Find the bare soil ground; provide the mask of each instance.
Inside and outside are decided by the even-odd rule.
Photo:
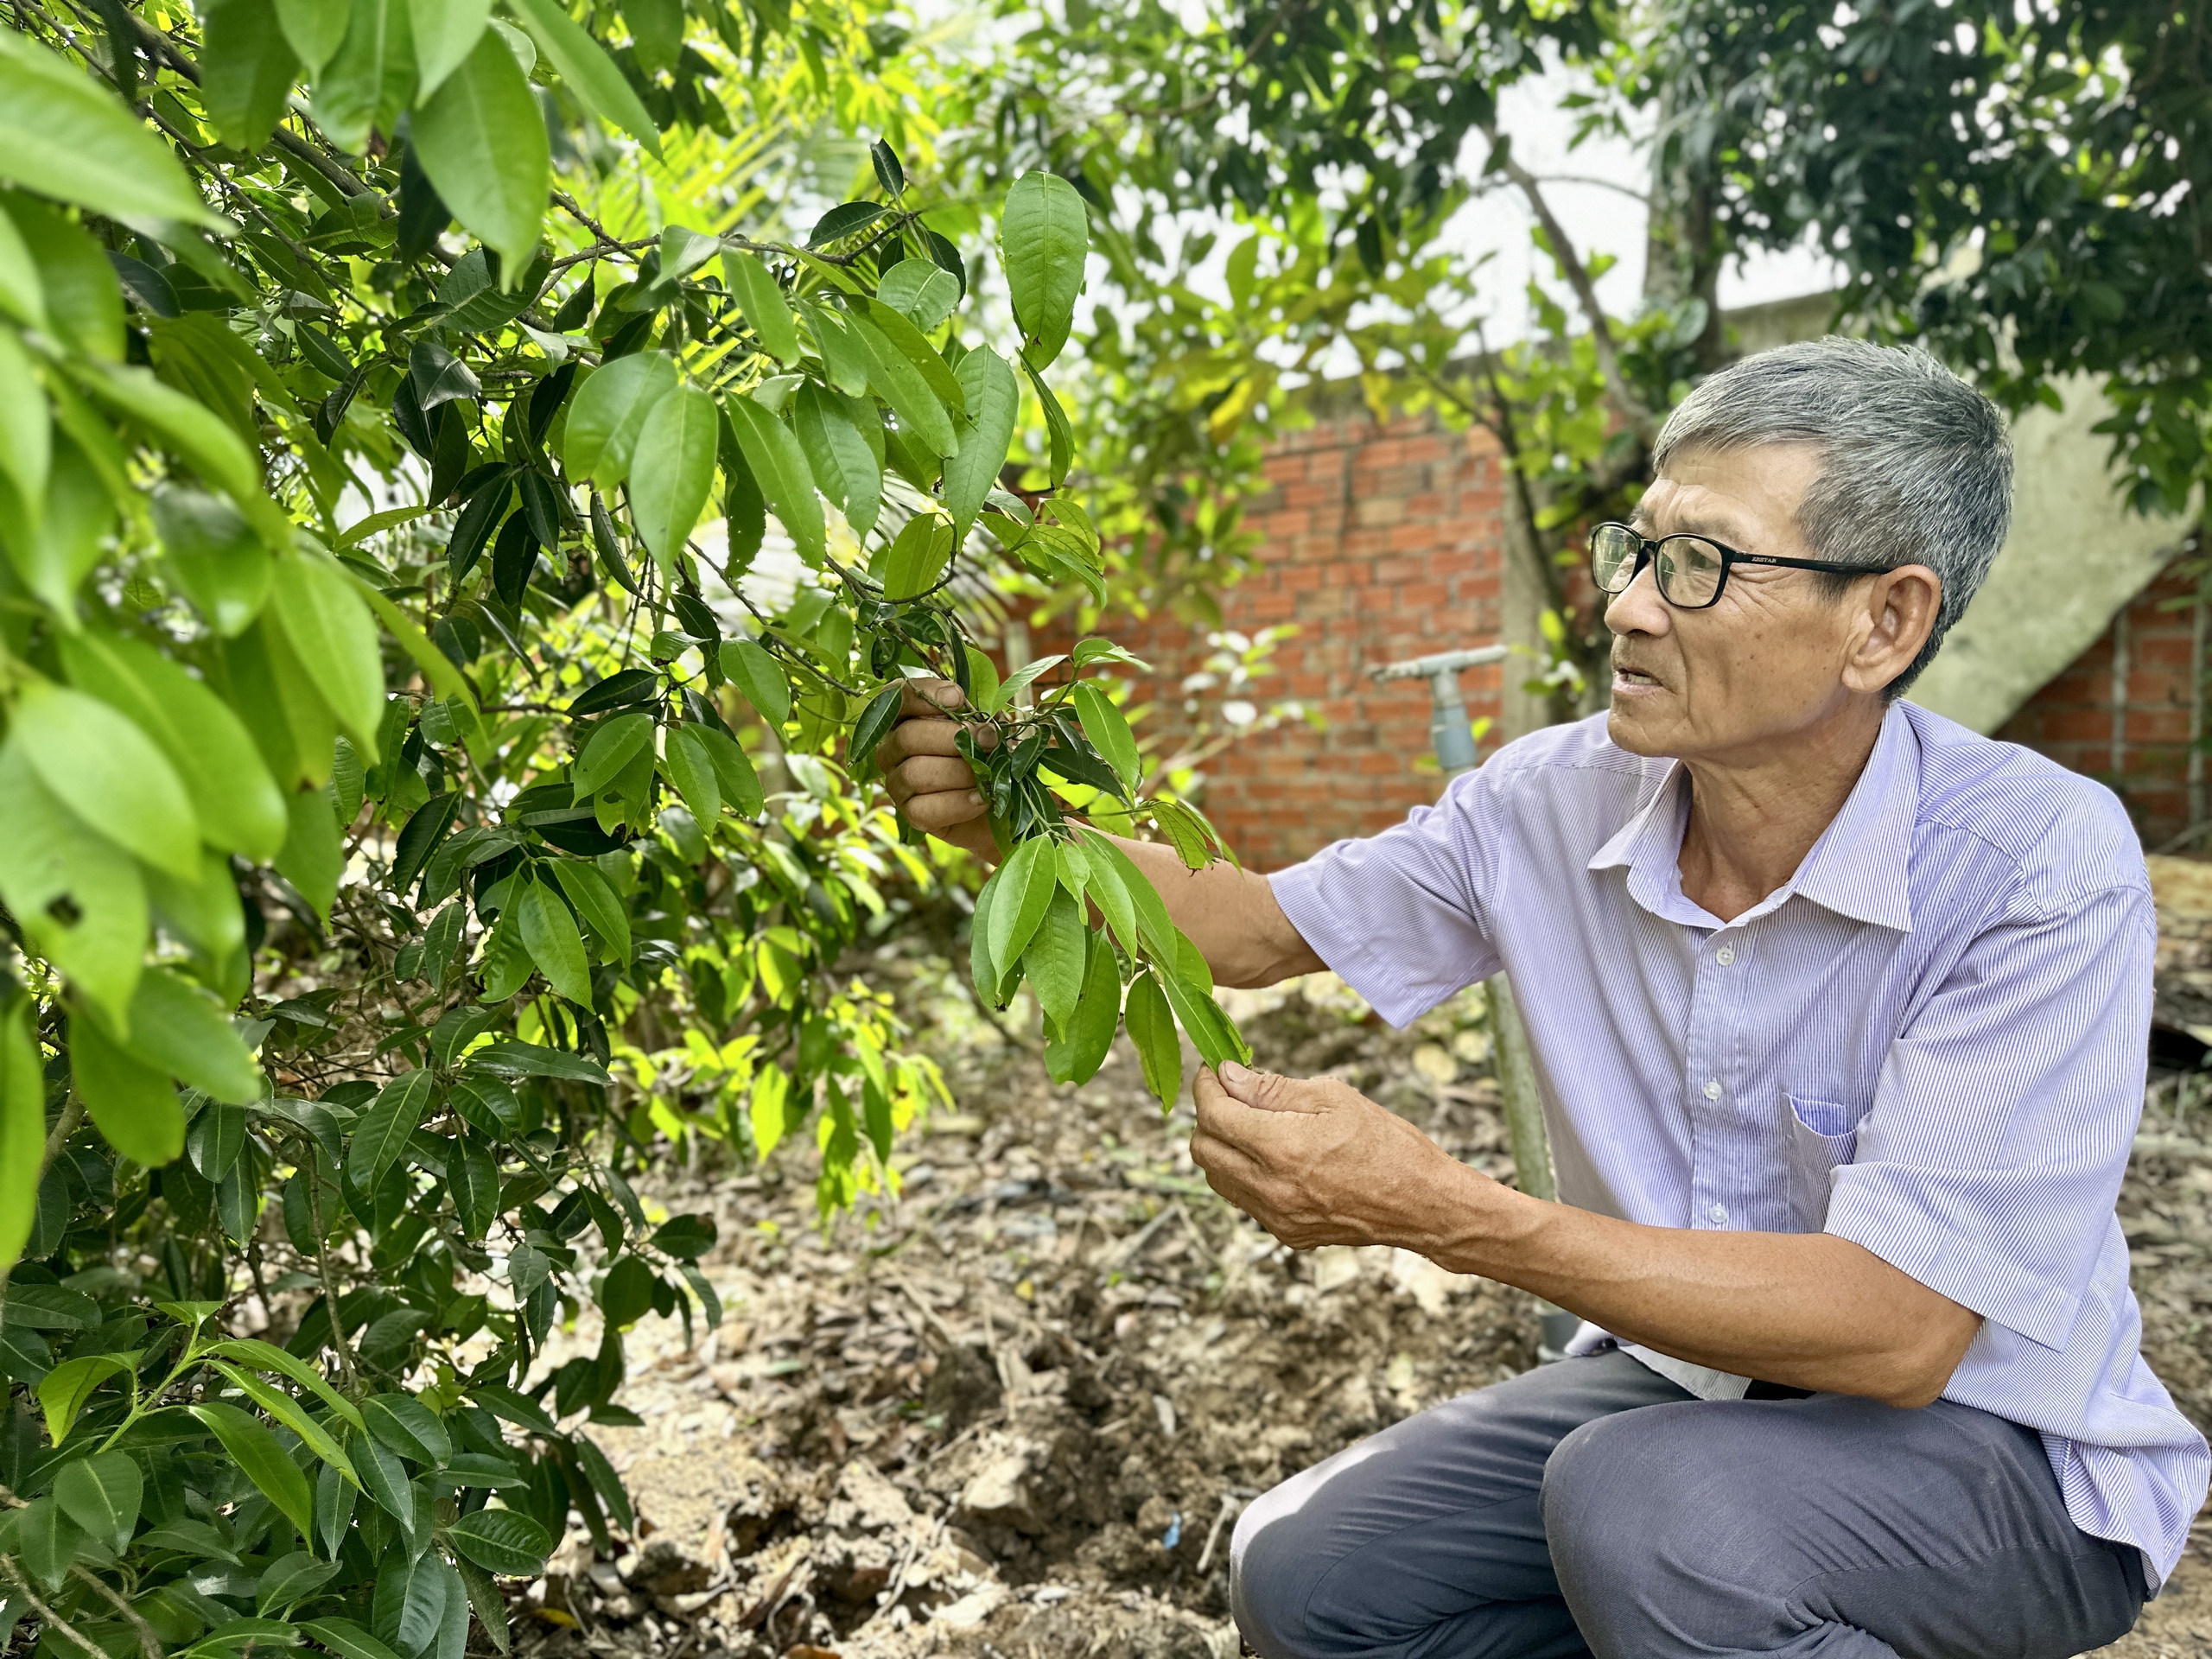
[[[518,1633],[525,1659],[589,1652],[891,1659],[1232,1659],[1238,1643],[1225,1606],[1227,1529],[1244,1502],[1291,1473],[1413,1412],[1533,1364],[1536,1324],[1529,1298],[1392,1250],[1288,1252],[1211,1195],[1186,1157],[1187,1116],[1164,1122],[1125,1049],[1079,1091],[1050,1084],[1033,1043],[981,1020],[941,963],[886,960],[948,1064],[960,1112],[936,1116],[903,1162],[906,1192],[894,1205],[819,1230],[802,1163],[741,1179],[667,1184],[670,1207],[715,1211],[725,1241],[709,1267],[729,1311],[724,1327],[690,1349],[675,1325],[639,1327],[624,1399],[646,1427],[595,1430],[639,1498],[639,1537],[612,1560],[574,1533],[530,1597]],[[1328,976],[1245,998],[1236,1010],[1263,1065],[1298,1076],[1336,1071],[1493,1174],[1511,1175],[1473,993],[1395,1034]],[[2121,1206],[2136,1255],[2151,1361],[2197,1422],[2212,1421],[2212,1110],[2195,1077],[2159,1079]],[[2212,1657],[2212,1525],[2202,1522],[2190,1562],[2108,1659]]]

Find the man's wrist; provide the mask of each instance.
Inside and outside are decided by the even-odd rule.
[[[1546,1218],[1543,1212],[1556,1208],[1533,1200],[1473,1168],[1440,1153],[1441,1161],[1432,1203],[1427,1206],[1417,1240],[1408,1240],[1407,1246],[1449,1271],[1505,1280],[1509,1265],[1517,1261]]]

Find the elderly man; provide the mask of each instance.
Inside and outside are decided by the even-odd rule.
[[[2117,1638],[2175,1563],[2207,1487],[2208,1448],[2138,1356],[2139,1319],[2113,1205],[2141,1105],[2155,923],[2142,861],[2125,812],[2100,785],[1897,700],[1971,599],[2005,533],[2012,462],[1998,412],[1923,354],[1831,339],[1756,356],[1704,382],[1667,423],[1634,524],[1599,527],[1591,550],[1615,643],[1610,712],[1515,742],[1397,829],[1265,878],[1224,867],[1190,874],[1162,848],[1128,847],[1224,983],[1254,985],[1327,965],[1398,1023],[1504,968],[1524,1008],[1565,1202],[1541,1204],[1489,1180],[1340,1082],[1299,1082],[1233,1067],[1199,1077],[1193,1154],[1216,1188],[1290,1245],[1391,1244],[1544,1296],[1584,1317],[1573,1358],[1439,1406],[1304,1471],[1248,1509],[1234,1538],[1233,1607],[1264,1659],[1364,1655],[1650,1659],[1741,1654],[2061,1659]],[[980,802],[943,721],[918,710],[885,748],[894,792],[917,824],[983,852]]]

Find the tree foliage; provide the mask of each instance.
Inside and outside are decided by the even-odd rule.
[[[942,1087],[878,994],[838,973],[841,953],[898,919],[886,888],[932,876],[868,785],[911,675],[950,678],[1006,857],[976,901],[976,983],[1001,1005],[1026,980],[1043,1010],[1055,1076],[1087,1078],[1124,1021],[1166,1099],[1179,1084],[1178,1021],[1211,1061],[1243,1052],[1198,956],[1110,841],[1070,819],[1161,834],[1197,866],[1220,850],[1195,810],[1141,799],[1138,745],[1099,673],[1129,659],[1103,639],[1004,675],[963,622],[963,589],[1003,573],[1105,599],[1100,532],[1071,488],[1077,435],[1047,378],[1070,334],[1090,239],[1083,200],[1064,178],[1030,169],[982,196],[923,170],[932,133],[898,28],[868,10],[664,2],[574,13],[558,0],[428,5],[397,0],[13,6],[0,48],[0,899],[21,965],[0,1008],[0,1629],[35,1615],[49,1646],[211,1651],[311,1642],[353,1659],[461,1652],[472,1614],[504,1645],[498,1578],[532,1575],[575,1512],[600,1539],[631,1517],[585,1422],[622,1422],[623,1331],[647,1313],[717,1323],[706,1217],[660,1214],[631,1182],[656,1156],[705,1141],[750,1159],[813,1139],[824,1214],[895,1189],[892,1140]],[[761,167],[855,117],[875,128],[865,171],[798,235],[760,188]],[[606,1334],[594,1356],[542,1364],[551,1327],[595,1300]],[[994,345],[970,288],[995,274],[1018,332]]]

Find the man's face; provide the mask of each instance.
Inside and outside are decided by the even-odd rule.
[[[1662,598],[1649,565],[1606,607],[1614,671],[1608,733],[1618,746],[1639,754],[1746,764],[1805,734],[1852,698],[1840,679],[1853,638],[1854,607],[1829,599],[1814,572],[1738,564],[1732,566],[1719,602],[1707,609],[1679,610]],[[1741,552],[1812,558],[1795,518],[1798,504],[1821,469],[1819,451],[1805,445],[1767,445],[1722,453],[1697,449],[1676,454],[1642,500],[1632,523],[1649,539],[1681,532],[1701,535]]]

